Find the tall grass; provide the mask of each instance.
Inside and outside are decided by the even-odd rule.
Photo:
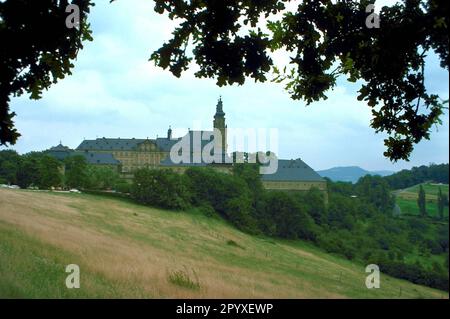
[[[192,270],[192,274],[194,277],[194,279],[192,279],[186,267],[183,269],[170,272],[168,276],[168,281],[173,284],[181,287],[194,290],[198,290],[200,289],[200,285],[198,277],[194,269]]]

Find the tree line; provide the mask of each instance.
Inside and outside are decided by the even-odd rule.
[[[50,189],[54,188],[69,189],[73,188],[99,190],[113,189],[125,192],[129,192],[130,185],[119,177],[117,170],[107,167],[88,165],[84,156],[78,155],[68,157],[63,160],[59,160],[45,152],[31,152],[20,156],[16,151],[10,150],[4,150],[0,152],[0,184],[4,184],[17,185],[21,188],[27,188]]]
[[[427,205],[426,198],[426,194],[423,185],[419,185],[419,189],[418,193],[417,204],[419,209],[419,213],[421,217],[428,217]],[[444,213],[444,211],[445,207],[449,205],[448,198],[447,194],[443,194],[441,187],[438,188],[437,200],[437,204],[438,218],[442,220],[445,218]]]
[[[431,181],[438,183],[449,184],[449,164],[431,164],[428,166],[423,165],[418,167],[414,167],[409,170],[402,170],[392,175],[384,177],[392,189],[402,189],[406,188],[422,183],[426,182]]]

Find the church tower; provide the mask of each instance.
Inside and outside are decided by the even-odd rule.
[[[222,154],[226,154],[227,148],[227,142],[226,144],[227,138],[226,133],[227,127],[225,123],[225,114],[223,110],[223,103],[221,97],[220,97],[216,108],[216,112],[214,116],[214,121],[213,123],[214,129],[218,129],[221,133],[222,137]]]

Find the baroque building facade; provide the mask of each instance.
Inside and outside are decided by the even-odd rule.
[[[214,131],[189,131],[185,136],[176,138],[172,137],[172,130],[170,126],[165,137],[159,137],[155,139],[119,138],[108,138],[104,137],[91,140],[83,140],[74,151],[60,144],[46,151],[51,155],[62,160],[67,156],[80,155],[84,156],[88,164],[95,165],[105,165],[117,169],[122,177],[131,179],[135,170],[142,168],[167,168],[181,173],[190,167],[209,167],[222,172],[231,173],[233,166],[233,162],[227,154],[228,150],[227,139],[227,126],[221,97],[217,104],[213,122]],[[314,187],[326,193],[327,182],[301,159],[291,160],[278,159],[278,167],[275,173],[261,175],[262,183],[266,189],[291,191],[305,191]],[[206,147],[214,144],[214,151],[220,155],[220,160],[216,162],[205,162],[201,154]],[[179,155],[188,160],[178,161],[173,160],[173,151],[183,142],[188,145],[188,149],[184,149]],[[220,139],[217,144],[214,139],[220,131]],[[203,139],[204,135],[209,138]]]

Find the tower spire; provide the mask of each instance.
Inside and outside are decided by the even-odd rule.
[[[223,111],[223,105],[222,98],[220,95],[216,108],[216,116],[223,116],[226,114]]]
[[[225,114],[223,110],[223,105],[222,98],[220,95],[216,108],[216,112],[214,116],[214,120],[213,125],[214,129],[216,129],[220,131],[221,135],[221,146],[222,152],[221,150],[222,155],[226,154],[227,147],[226,140],[227,142],[226,133],[227,129],[225,117]]]

